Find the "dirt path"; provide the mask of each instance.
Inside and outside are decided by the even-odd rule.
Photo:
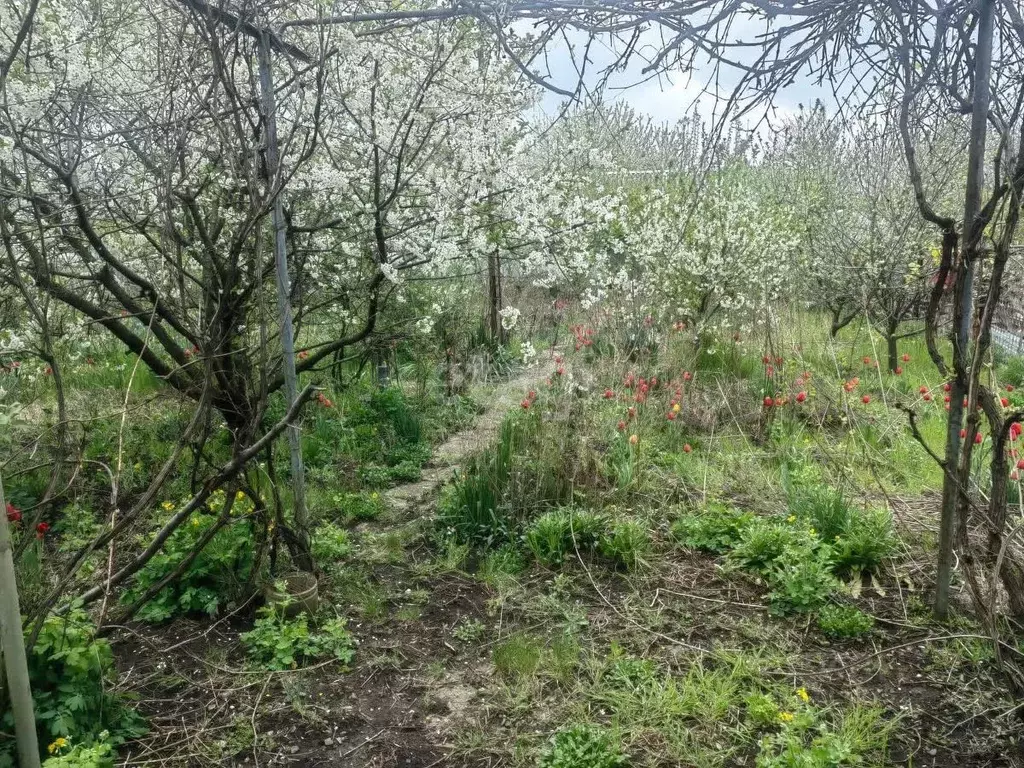
[[[457,433],[435,448],[430,462],[423,471],[421,480],[391,488],[384,494],[391,510],[398,517],[423,503],[450,477],[463,461],[487,447],[494,439],[506,414],[517,405],[528,390],[537,388],[545,379],[546,375],[539,366],[524,371],[517,376],[501,383],[484,404],[484,411],[470,428]]]

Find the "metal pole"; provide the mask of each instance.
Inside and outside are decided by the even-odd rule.
[[[286,242],[286,227],[280,191],[273,191],[272,222],[274,234],[274,254],[286,394],[289,406],[296,401],[298,389],[295,361],[292,316],[290,301],[290,282],[287,265]],[[259,36],[258,64],[265,128],[267,174],[271,184],[277,179],[279,171],[279,154],[276,130],[275,97],[272,82],[269,33],[265,31]],[[287,429],[289,439],[293,490],[293,515],[296,534],[304,551],[296,565],[304,570],[312,570],[312,562],[309,556],[309,532],[305,498],[304,468],[301,450],[301,438],[298,426],[292,422]]]
[[[0,649],[3,655],[9,693],[14,719],[19,765],[23,768],[40,768],[40,757],[29,678],[12,550],[12,543],[2,482],[0,478]]]

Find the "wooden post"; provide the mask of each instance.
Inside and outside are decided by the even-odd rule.
[[[15,575],[10,527],[6,512],[6,503],[2,482],[0,478],[0,650],[3,654],[5,671],[14,719],[19,765],[23,768],[40,768],[40,757],[29,678],[18,595]]]

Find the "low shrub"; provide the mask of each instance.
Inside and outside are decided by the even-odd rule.
[[[63,616],[50,616],[44,622],[36,642],[28,656],[29,677],[34,701],[39,741],[46,755],[57,755],[57,746],[52,753],[45,749],[46,745],[68,746],[67,761],[55,763],[62,766],[91,765],[84,758],[91,753],[96,759],[110,752],[110,746],[141,735],[146,731],[145,723],[126,697],[112,692],[116,678],[111,647],[107,640],[95,637],[95,629],[84,611],[74,610]],[[0,766],[6,768],[15,764],[13,739],[0,741]],[[13,733],[13,716],[9,708],[0,717],[0,732]],[[81,756],[83,763],[71,762],[72,754]],[[70,750],[72,737],[76,745]]]
[[[237,599],[241,587],[247,580],[254,561],[252,526],[245,522],[232,519],[216,533],[181,575],[163,588],[136,613],[138,619],[149,622],[162,622],[177,615],[198,614],[215,615],[222,607]],[[196,512],[170,536],[162,549],[136,575],[131,587],[124,592],[121,599],[124,604],[132,604],[177,568],[211,527],[217,524],[217,516]]]

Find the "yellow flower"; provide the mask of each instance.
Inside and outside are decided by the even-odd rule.
[[[816,535],[816,531],[813,527],[809,529],[808,533],[812,536]]]
[[[797,696],[805,703],[809,702],[810,698],[808,692],[804,687],[799,687],[796,692]]]
[[[197,517],[192,517],[191,520],[191,526],[196,527],[200,525],[200,519]]]
[[[245,493],[240,490],[236,492],[236,501],[241,501],[245,499]]]
[[[68,746],[68,742],[64,737],[59,737],[47,746],[48,753],[52,755],[58,753]]]
[[[172,511],[175,507],[174,503],[170,501],[164,501],[161,505],[165,511]]]
[[[371,499],[375,501],[379,498],[379,494],[377,492],[373,492],[371,495]]]
[[[787,517],[786,522],[791,523],[795,522],[796,520],[796,516],[791,514]]]
[[[779,720],[785,723],[792,722],[794,718],[793,714],[789,712],[781,712],[779,715]]]
[[[679,403],[677,403],[672,407],[673,412],[678,413],[681,411],[681,407]]]

